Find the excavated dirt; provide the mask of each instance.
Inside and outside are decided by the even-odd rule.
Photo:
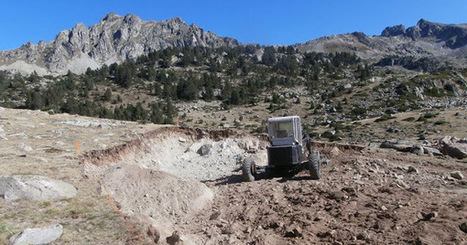
[[[438,158],[421,156],[384,149],[370,149],[358,146],[321,144],[315,143],[315,147],[331,160],[330,164],[324,166],[321,181],[311,180],[305,171],[293,177],[264,179],[253,182],[243,182],[239,170],[239,156],[251,155],[261,164],[265,164],[266,158],[265,150],[266,142],[264,138],[238,134],[228,131],[218,131],[206,132],[199,130],[171,128],[151,132],[127,144],[103,151],[90,152],[84,159],[85,174],[100,180],[104,189],[112,189],[111,194],[124,214],[131,219],[132,214],[144,214],[152,218],[148,222],[160,231],[161,243],[173,232],[186,244],[392,244],[408,243],[419,244],[467,244],[467,235],[462,229],[467,221],[467,182],[449,177],[452,171],[467,172],[467,166],[464,162],[450,158]],[[109,170],[121,165],[141,165],[140,174],[132,175],[129,167],[125,177],[114,178],[110,185],[107,181]],[[156,184],[145,169],[156,169],[170,173],[167,177],[171,186]],[[186,211],[186,204],[197,198],[203,199],[203,205],[194,205],[192,211]],[[202,181],[201,188],[187,189],[186,180],[193,181]],[[203,193],[206,185],[214,192],[214,199],[205,198],[206,194],[197,195],[192,193]],[[140,234],[144,237],[145,230],[138,230]],[[141,241],[135,238],[134,243]]]

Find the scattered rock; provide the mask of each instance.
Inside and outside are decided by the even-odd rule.
[[[411,166],[408,166],[407,172],[410,173],[418,173],[418,171],[415,167]]]
[[[438,141],[439,146],[441,147],[440,150],[443,154],[448,155],[452,157],[460,159],[467,158],[467,143],[463,143],[463,141],[457,138],[450,136],[445,136],[441,138]]]
[[[390,141],[383,141],[385,142],[381,143],[380,148],[388,148],[393,149],[404,152],[410,152],[414,144],[413,143],[413,142],[398,141],[392,140],[388,140]]]
[[[209,219],[212,220],[218,219],[220,217],[221,213],[222,212],[217,212],[219,211],[215,212],[211,215]]]
[[[461,224],[460,223],[459,228],[465,233],[467,233],[467,222],[465,222]]]
[[[442,138],[438,139],[438,143],[442,145],[443,144],[450,145],[448,144],[452,143],[452,137],[450,136],[443,136]]]
[[[356,238],[359,240],[367,240],[369,238],[367,233],[359,233]]]
[[[240,230],[239,224],[238,226],[236,223],[234,223],[229,225],[224,229],[223,229],[221,233],[224,234],[231,235],[229,234],[233,234],[236,232],[234,231]]]
[[[197,150],[197,153],[202,156],[208,155],[210,152],[212,148],[212,145],[210,144],[206,144],[202,146]]]
[[[391,127],[387,129],[387,132],[392,133],[397,133],[401,132],[401,130],[397,128]]]
[[[423,212],[418,215],[419,218],[425,221],[428,221],[433,220],[439,216],[438,212],[434,211],[436,212],[423,213]]]
[[[344,192],[340,191],[335,191],[330,193],[330,199],[333,199],[338,201],[343,200],[347,198],[347,196]]]
[[[296,227],[292,229],[287,231],[284,236],[287,237],[302,237],[303,235],[302,231],[300,227]]]
[[[350,194],[352,194],[356,193],[355,188],[351,187],[345,187],[341,189],[343,190],[341,191],[344,191]]]
[[[458,171],[454,171],[450,173],[450,176],[458,180],[462,180],[464,177],[462,173],[463,172]]]
[[[10,238],[10,242],[12,245],[29,244],[47,244],[51,243],[60,238],[63,232],[63,226],[59,224],[55,224],[47,227],[39,228],[27,228]]]
[[[22,151],[29,152],[33,151],[32,147],[28,145],[24,144],[26,143],[21,142],[18,147],[20,147],[18,148]]]
[[[337,148],[339,147],[337,147],[336,146],[332,148],[329,153],[330,153],[331,157],[338,157],[336,156],[340,155],[341,151]]]
[[[443,154],[448,155],[452,157],[460,159],[467,158],[467,144],[463,143],[453,143],[449,144],[444,144],[440,150]]]
[[[321,136],[321,137],[328,138],[333,136],[337,133],[336,132],[335,130],[331,130],[329,131],[325,131]]]
[[[420,145],[415,145],[411,148],[410,152],[417,155],[422,155],[424,154],[424,150],[422,146]]]
[[[318,237],[323,238],[330,237],[334,237],[336,235],[337,231],[335,230],[330,230],[332,231],[321,232],[317,234]]]
[[[181,243],[182,241],[180,237],[180,235],[178,231],[174,231],[171,236],[170,236],[166,238],[166,242],[171,245],[176,245]]]
[[[77,192],[75,187],[65,182],[42,176],[28,175],[16,175],[12,176],[0,176],[0,197],[3,197],[7,201],[19,199],[40,200],[50,200],[57,199],[72,198],[76,196]]]
[[[278,221],[273,221],[275,222],[271,222],[268,227],[274,229],[283,227],[284,225],[282,222]]]
[[[424,153],[429,155],[432,156],[443,156],[443,155],[438,149],[426,146],[423,146]]]

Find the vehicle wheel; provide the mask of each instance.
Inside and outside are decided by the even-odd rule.
[[[309,172],[312,179],[320,179],[321,172],[321,168],[320,153],[317,151],[315,151],[311,153],[309,158],[308,165]]]
[[[255,179],[254,174],[256,174],[255,163],[253,159],[251,158],[247,158],[243,161],[242,166],[242,175],[245,181],[254,181]]]

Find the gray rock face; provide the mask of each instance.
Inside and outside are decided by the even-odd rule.
[[[406,29],[404,25],[396,25],[398,26],[389,27],[385,28],[382,33],[381,36],[388,37],[393,36],[404,35],[406,31]]]
[[[13,176],[0,176],[0,198],[3,198],[8,201],[19,199],[38,200],[48,200],[69,198],[76,197],[77,191],[75,187],[69,184],[59,180],[50,179],[50,178],[42,176],[26,175],[15,175]]]
[[[387,37],[402,36],[409,37],[414,40],[425,38],[434,38],[440,41],[446,42],[445,45],[449,48],[458,48],[463,46],[467,44],[467,25],[451,25],[435,23],[431,22],[421,19],[415,27],[411,27],[406,30],[403,25],[388,27],[383,31],[381,35]]]
[[[361,33],[353,33],[329,36],[321,38],[304,43],[295,45],[298,50],[309,52],[349,52],[354,53],[361,58],[374,61],[378,61],[386,57],[412,57],[416,59],[429,56],[431,60],[439,58],[441,62],[450,60],[450,64],[461,66],[465,65],[465,59],[467,40],[467,24],[442,24],[430,22],[422,19],[414,26],[406,29],[404,25],[399,25],[385,28],[380,36],[368,36]]]
[[[88,67],[94,69],[106,64],[123,61],[128,58],[133,59],[154,50],[159,50],[170,47],[202,46],[207,47],[234,46],[239,45],[235,39],[218,36],[211,32],[207,32],[195,25],[188,25],[179,18],[162,21],[143,21],[138,16],[132,15],[120,16],[111,12],[98,23],[87,28],[84,24],[77,24],[74,28],[60,32],[53,41],[49,43],[41,42],[37,44],[28,43],[15,50],[0,51],[0,69],[6,70],[13,69],[21,70],[17,63],[24,61],[29,67],[37,67],[38,73],[42,67],[49,73],[65,73],[69,70],[79,74],[85,72]]]
[[[52,225],[47,227],[39,228],[27,228],[23,230],[19,233],[10,238],[10,242],[12,245],[33,244],[47,244],[59,239],[63,232],[63,228],[61,224]]]

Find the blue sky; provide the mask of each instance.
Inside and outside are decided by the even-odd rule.
[[[49,42],[62,30],[70,29],[77,23],[83,23],[88,26],[95,24],[111,11],[120,15],[135,14],[146,20],[164,20],[180,16],[188,25],[194,23],[205,30],[214,32],[219,35],[233,37],[244,43],[257,43],[266,45],[277,44],[292,44],[304,42],[324,36],[359,31],[369,35],[379,35],[385,27],[402,24],[407,27],[415,25],[419,19],[423,18],[430,21],[444,23],[467,23],[467,0],[403,0],[384,1],[372,0],[319,0],[292,0],[284,1],[268,0],[237,0],[233,1],[219,0],[178,1],[142,0],[72,0],[17,0],[13,1],[3,1],[0,10],[0,50],[14,49],[29,41],[36,43],[41,40]]]

